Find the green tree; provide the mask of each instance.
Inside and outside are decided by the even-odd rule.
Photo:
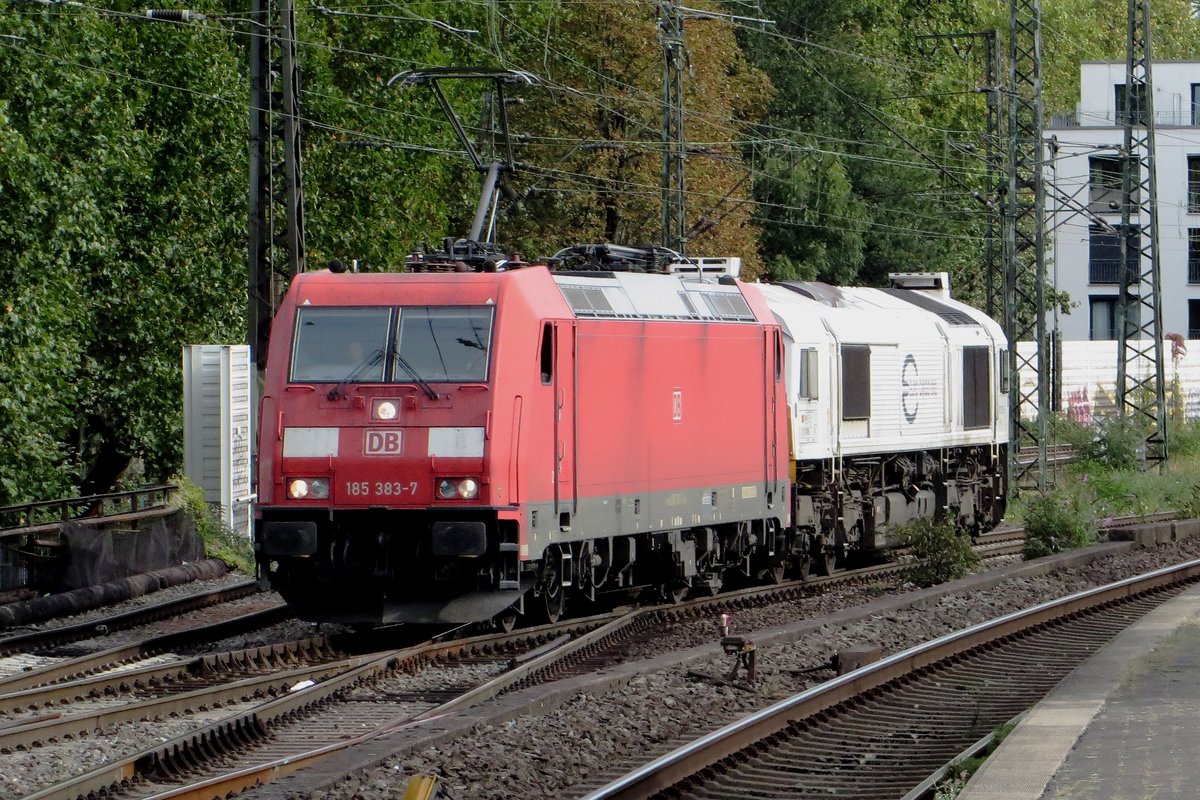
[[[663,55],[657,32],[657,5],[596,2],[561,4],[545,25],[546,42],[512,63],[540,74],[544,83],[513,116],[519,131],[533,133],[531,144],[522,148],[520,159],[543,168],[519,177],[516,196],[508,205],[504,239],[514,241],[525,253],[544,253],[570,243],[604,241],[635,245],[659,243],[661,237],[662,103]],[[765,75],[747,65],[727,20],[691,18],[684,22],[687,68],[684,84],[687,210],[684,224],[690,232],[689,253],[696,255],[741,255],[746,276],[759,273],[757,230],[751,218],[753,207],[744,201],[752,178],[740,145],[771,91]],[[524,21],[508,16],[504,25],[530,39],[534,32]]]
[[[144,461],[150,474],[161,475],[180,460],[180,347],[185,342],[241,339],[240,303],[231,308],[230,297],[244,297],[244,250],[236,235],[244,215],[244,92],[212,93],[212,87],[238,87],[236,52],[223,44],[168,37],[169,31],[125,15],[72,9],[0,14],[0,21],[19,43],[0,49],[0,72],[12,78],[0,83],[0,141],[6,143],[0,157],[0,246],[6,275],[0,343],[6,375],[0,386],[0,476],[0,503],[71,492],[106,491],[134,457]]]

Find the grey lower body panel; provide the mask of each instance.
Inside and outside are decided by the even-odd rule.
[[[789,517],[788,485],[784,480],[773,483],[738,484],[644,493],[578,498],[569,502],[524,504],[523,524],[529,546],[528,558],[536,560],[549,545],[603,538],[717,526],[755,520],[775,518],[786,524]]]

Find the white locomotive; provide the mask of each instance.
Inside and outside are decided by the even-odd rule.
[[[992,528],[1003,517],[1006,496],[1007,398],[1007,341],[999,325],[982,312],[950,298],[947,273],[891,275],[892,289],[836,287],[811,281],[756,285],[783,328],[793,476],[793,551],[803,574],[814,564],[822,573],[832,570],[838,558],[857,550],[868,551],[889,547],[888,529],[919,517],[948,514],[961,529],[974,533]]]

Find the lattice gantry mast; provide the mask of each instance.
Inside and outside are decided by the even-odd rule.
[[[1126,79],[1122,107],[1118,109],[1124,128],[1124,161],[1120,228],[1124,241],[1119,316],[1116,389],[1119,413],[1147,426],[1145,461],[1162,464],[1167,459],[1167,443],[1159,255],[1155,161],[1154,114],[1149,0],[1128,0]]]
[[[296,21],[294,0],[252,0],[250,50],[251,97],[250,102],[249,279],[248,336],[259,370],[265,366],[267,343],[272,317],[292,276],[305,270],[304,220],[302,191],[299,74],[296,52]]]
[[[660,28],[664,55],[663,92],[663,124],[662,128],[663,156],[661,185],[662,197],[662,246],[683,254],[686,247],[685,214],[685,191],[684,88],[684,70],[685,54],[683,32],[683,12],[677,0],[666,0],[660,4]]]
[[[1008,121],[1008,180],[1005,222],[1005,287],[1004,328],[1009,340],[1009,406],[1010,418],[1009,467],[1010,485],[1046,488],[1047,438],[1050,404],[1045,291],[1045,189],[1043,177],[1043,127],[1040,0],[1012,0],[1010,7],[1010,67]],[[1028,461],[1019,458],[1021,451],[1036,451],[1036,458]],[[1027,342],[1025,352],[1018,351],[1018,342]]]

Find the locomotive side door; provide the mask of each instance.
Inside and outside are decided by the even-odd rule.
[[[575,512],[576,486],[577,481],[575,463],[577,444],[576,409],[576,329],[574,320],[555,321],[554,363],[554,481],[555,512],[561,526],[569,526]]]
[[[776,448],[780,409],[778,403],[783,377],[783,363],[784,356],[782,334],[779,329],[769,330],[764,333],[764,343],[767,357],[763,359],[765,367],[765,379],[764,394],[766,398],[764,442],[766,482],[768,492],[773,491],[777,470],[778,453]]]

